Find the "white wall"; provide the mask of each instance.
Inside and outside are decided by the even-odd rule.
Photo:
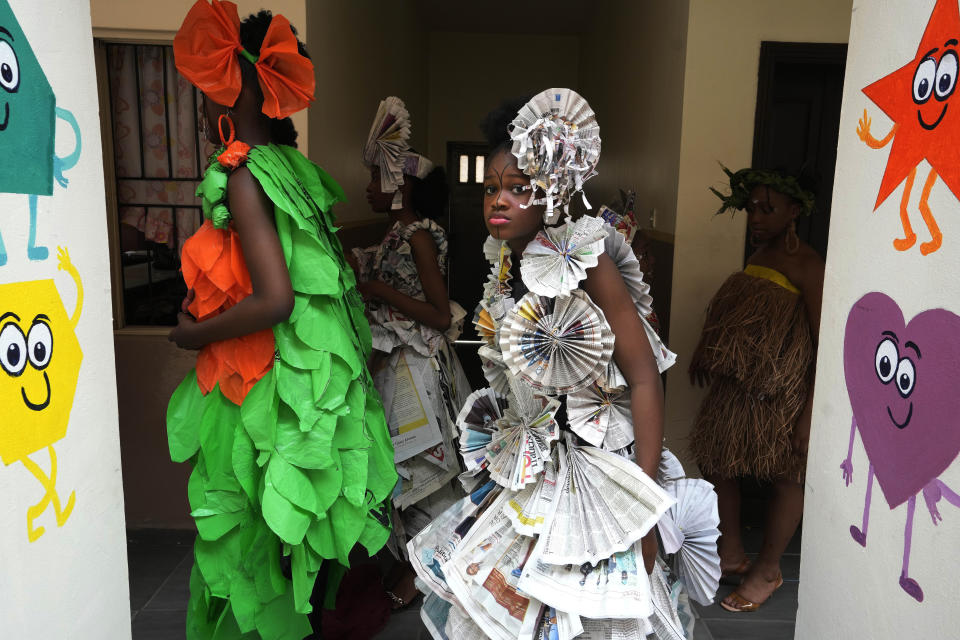
[[[685,375],[702,327],[705,307],[723,280],[742,266],[745,226],[745,215],[713,217],[719,202],[707,187],[722,187],[723,174],[717,161],[735,170],[751,163],[760,41],[846,42],[849,27],[851,0],[690,0],[684,80],[670,337],[670,348],[679,354],[677,363],[668,374],[665,429],[668,445],[684,458],[687,438],[704,392],[690,385]]]
[[[5,638],[34,638],[121,639],[130,637],[129,604],[117,420],[108,255],[97,96],[88,6],[85,2],[62,3],[51,0],[10,0],[11,6],[57,97],[57,105],[73,112],[82,131],[82,151],[77,165],[66,171],[69,187],[55,185],[52,197],[39,197],[38,242],[50,248],[49,258],[35,262],[27,259],[28,199],[26,195],[0,194],[0,228],[10,261],[0,268],[0,313],[17,308],[28,325],[36,313],[46,312],[52,317],[53,346],[47,371],[53,390],[63,391],[58,382],[77,366],[67,356],[68,333],[75,333],[83,356],[65,437],[53,443],[60,467],[55,487],[64,507],[73,491],[76,505],[63,526],[58,526],[51,506],[34,523],[45,527],[45,533],[33,543],[27,537],[27,509],[43,498],[45,491],[21,461],[0,468],[0,634]],[[40,303],[32,288],[18,292],[11,283],[53,279],[67,316],[73,312],[77,297],[75,283],[65,271],[58,271],[57,246],[65,246],[82,279],[85,296],[76,331],[55,316],[60,305],[54,302]],[[57,397],[30,421],[8,422],[21,401],[19,381],[26,385],[28,373],[14,380],[0,370],[0,413],[5,439],[15,430],[46,424]],[[74,149],[73,132],[61,119],[57,124],[57,155],[64,156]],[[29,456],[47,473],[51,467],[45,448]],[[1,137],[14,131],[18,121],[13,118]]]
[[[924,257],[918,247],[930,237],[918,211],[920,191],[930,165],[920,162],[908,209],[919,244],[906,252],[895,251],[892,240],[903,236],[897,210],[904,187],[898,187],[874,213],[874,205],[891,146],[872,151],[854,133],[865,108],[872,119],[872,134],[880,139],[894,124],[860,89],[913,61],[934,4],[933,0],[904,3],[858,0],[854,8],[844,91],[822,319],[804,521],[797,639],[804,640],[827,638],[958,638],[958,621],[956,568],[960,562],[960,510],[941,499],[938,507],[943,521],[935,527],[921,495],[914,515],[909,573],[921,586],[925,598],[919,603],[899,587],[907,505],[889,508],[880,486],[874,486],[865,548],[853,540],[849,526],[861,526],[869,462],[859,433],[853,442],[853,482],[846,487],[839,466],[847,456],[852,412],[844,368],[844,330],[853,304],[868,292],[884,292],[897,302],[907,322],[923,310],[942,308],[960,314],[960,287],[955,276],[960,266],[960,223],[957,198],[938,179],[928,203],[944,234],[942,249]],[[909,337],[892,321],[885,327],[918,344],[923,356],[918,360],[911,422],[900,432],[884,420],[865,421],[867,429],[876,428],[884,439],[905,438],[894,451],[916,446],[928,453],[911,452],[905,466],[922,469],[940,449],[956,455],[957,429],[957,345],[960,341],[960,319],[941,335],[930,332]],[[882,417],[888,404],[902,421],[906,402],[872,379],[872,351],[860,358],[870,384],[854,390],[857,399],[866,393]],[[939,478],[956,491],[960,486],[960,465],[955,461]],[[932,133],[935,144],[956,146],[958,141],[942,126]],[[872,460],[893,482],[906,476],[878,458]],[[912,111],[910,73],[899,93]],[[944,371],[933,371],[937,359],[952,350]],[[945,399],[946,410],[930,419],[931,405]],[[912,128],[907,121],[897,135]]]

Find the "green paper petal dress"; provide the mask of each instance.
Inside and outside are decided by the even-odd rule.
[[[291,147],[268,144],[250,149],[246,165],[273,203],[276,226],[295,295],[295,306],[288,320],[273,327],[277,354],[273,366],[256,382],[238,407],[216,386],[204,396],[193,370],[173,393],[166,416],[171,459],[193,463],[187,494],[198,531],[186,634],[191,640],[252,638],[298,640],[310,634],[310,598],[322,561],[332,561],[347,566],[350,552],[358,542],[372,555],[384,545],[390,533],[388,499],[397,481],[393,451],[379,396],[365,364],[372,348],[370,332],[352,271],[346,264],[329,208],[345,196],[331,176]],[[226,205],[228,170],[213,158],[198,189],[205,215],[216,228],[227,228],[231,217]],[[289,556],[290,578],[281,569],[281,557]]]

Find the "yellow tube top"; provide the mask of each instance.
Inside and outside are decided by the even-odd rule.
[[[784,275],[778,271],[774,269],[758,265],[749,264],[744,268],[744,273],[751,276],[766,279],[796,294],[800,294],[800,290]]]

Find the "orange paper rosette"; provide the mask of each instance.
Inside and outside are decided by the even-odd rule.
[[[196,233],[185,242],[182,253],[182,270],[186,285],[195,295],[187,310],[200,322],[209,319],[228,309],[252,293],[252,285],[242,252],[238,234],[232,228],[216,229],[210,220],[206,220]],[[272,329],[265,329],[256,333],[209,344],[201,349],[197,361],[197,379],[202,392],[206,394],[218,384],[224,396],[239,406],[248,392],[274,365],[275,343]]]
[[[239,59],[240,54],[253,59],[264,98],[262,111],[271,118],[282,119],[308,106],[314,100],[315,82],[313,63],[299,52],[297,39],[288,20],[282,15],[274,16],[269,26],[257,58],[244,51],[240,38],[240,22],[236,5],[232,2],[217,0],[197,0],[188,13],[174,40],[174,53],[177,69],[186,79],[217,103],[229,107],[234,106],[242,87],[242,80]]]

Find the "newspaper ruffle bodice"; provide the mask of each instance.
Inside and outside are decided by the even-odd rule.
[[[683,470],[666,449],[655,480],[625,455],[634,438],[629,390],[612,357],[614,337],[602,311],[579,286],[606,252],[619,269],[642,321],[652,302],[635,257],[616,231],[592,217],[541,232],[515,266],[506,245],[490,237],[483,250],[492,267],[474,321],[484,341],[479,353],[490,387],[471,394],[459,415],[460,449],[468,470],[460,476],[470,495],[451,507],[409,543],[410,561],[430,592],[421,615],[435,638],[470,638],[486,636],[498,640],[535,637],[571,638],[584,632],[630,640],[645,640],[648,634],[672,640],[688,637],[677,609],[681,593],[660,563],[649,577],[643,569],[640,539],[667,518],[674,543],[693,525],[698,533],[673,551],[690,548],[689,559],[706,544],[717,525],[699,509],[697,523],[688,522],[689,508],[671,516]],[[696,594],[712,599],[719,573],[718,555],[714,567],[708,559],[684,564],[686,580],[698,580]],[[652,350],[662,371],[672,364],[674,357],[644,322]],[[557,424],[560,394],[566,394],[566,424]],[[519,265],[520,282],[511,282],[513,267]],[[452,613],[466,611],[469,621]]]
[[[406,295],[421,301],[426,300],[409,240],[415,232],[422,230],[430,234],[437,248],[437,260],[441,273],[445,274],[447,269],[448,242],[444,230],[432,219],[423,219],[409,225],[404,225],[400,222],[395,223],[379,245],[353,250],[359,267],[358,277],[361,281],[378,280]],[[374,349],[388,353],[400,346],[409,346],[425,357],[435,356],[443,340],[454,341],[459,336],[466,311],[458,304],[451,300],[451,326],[445,333],[413,320],[382,301],[371,301],[368,306],[368,318],[370,322]]]

